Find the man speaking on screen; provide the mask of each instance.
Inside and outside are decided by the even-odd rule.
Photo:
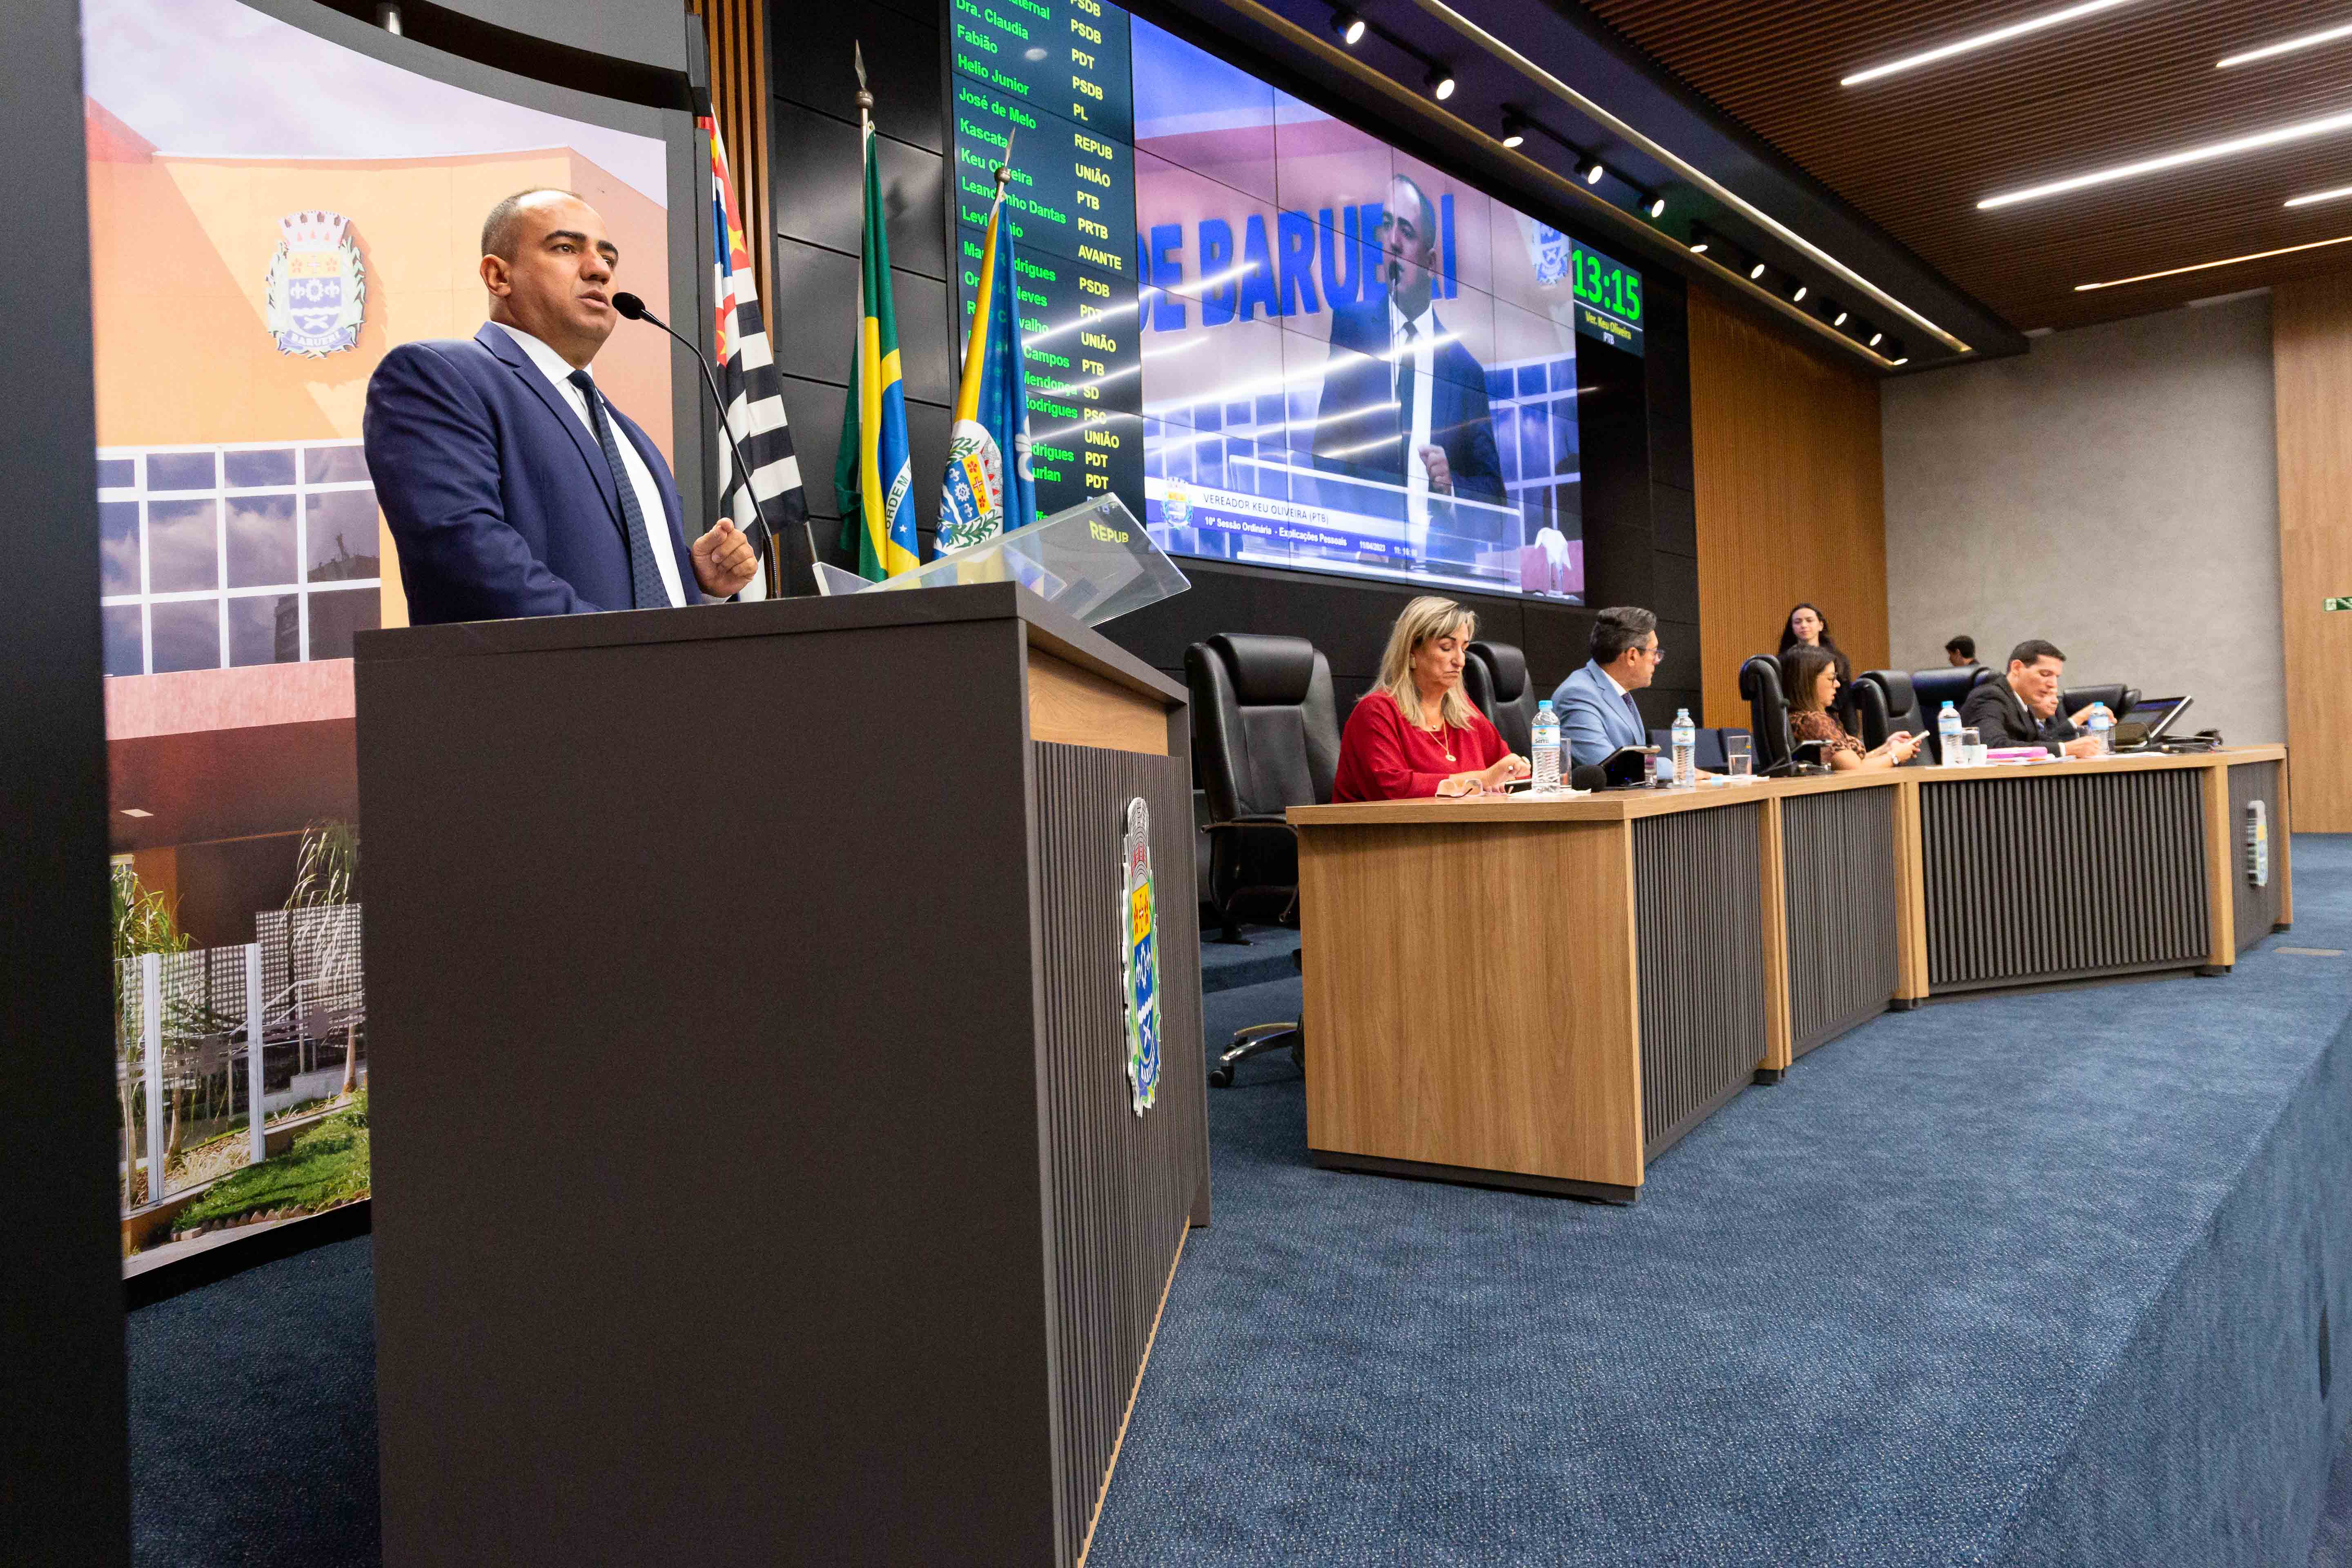
[[[370,379],[363,424],[367,463],[394,541],[412,623],[425,624],[687,605],[730,596],[750,583],[759,562],[748,538],[727,518],[687,544],[679,493],[669,466],[641,428],[603,396],[590,365],[618,321],[611,290],[620,255],[598,213],[572,192],[543,188],[519,193],[494,206],[483,226],[478,271],[488,295],[488,320],[471,340],[415,341],[391,350]]]
[[[1442,519],[1439,543],[1430,543],[1432,513],[1446,511],[1445,498],[1455,497],[1503,505],[1507,497],[1493,435],[1484,368],[1441,321],[1433,305],[1438,261],[1438,215],[1434,205],[1412,178],[1394,176],[1381,225],[1379,273],[1386,293],[1367,289],[1361,301],[1334,307],[1328,363],[1324,377],[1314,443],[1318,467],[1401,489],[1406,542],[1416,562],[1467,565],[1469,541],[1448,550]],[[1370,512],[1378,504],[1370,493],[1343,497],[1335,486],[1324,498],[1348,510]]]

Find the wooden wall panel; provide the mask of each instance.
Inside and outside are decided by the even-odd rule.
[[[772,327],[775,306],[771,284],[773,230],[771,177],[769,61],[765,0],[688,0],[688,9],[702,19],[709,46],[712,110],[727,153],[743,232],[751,251],[754,284]]]
[[[2304,831],[2352,832],[2352,612],[2326,612],[2324,598],[2352,595],[2352,423],[2345,413],[2352,405],[2352,272],[2277,287],[2273,296],[2273,317],[2287,740],[2294,760],[2294,828]]]
[[[1699,584],[1700,642],[1706,724],[1747,724],[1747,708],[1738,693],[1737,672],[1742,658],[1776,648],[1782,616],[1799,601],[1816,603],[1856,670],[1885,666],[1889,645],[1879,389],[1875,379],[1822,360],[1759,328],[1695,286],[1689,291],[1689,355]]]

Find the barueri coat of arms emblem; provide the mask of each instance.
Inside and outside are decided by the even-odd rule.
[[[1130,801],[1126,815],[1120,868],[1121,970],[1127,1068],[1134,1113],[1140,1117],[1156,1100],[1161,1065],[1156,909],[1150,850],[1150,821],[1147,802],[1138,796]]]
[[[346,217],[328,211],[289,214],[278,221],[281,236],[266,280],[265,321],[280,353],[319,358],[356,346],[365,305],[365,269]]]

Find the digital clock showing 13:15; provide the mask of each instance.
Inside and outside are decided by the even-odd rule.
[[[1574,294],[1579,300],[1635,326],[1642,323],[1642,286],[1639,273],[1609,260],[1580,245],[1574,249]]]

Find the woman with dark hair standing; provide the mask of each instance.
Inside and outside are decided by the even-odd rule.
[[[1790,648],[1801,645],[1817,647],[1829,653],[1835,668],[1841,689],[1852,681],[1851,659],[1835,645],[1824,616],[1816,606],[1809,603],[1801,603],[1792,608],[1785,619],[1777,652],[1785,656]]]
[[[1883,746],[1867,751],[1847,732],[1832,710],[1840,686],[1832,649],[1811,644],[1795,644],[1779,657],[1783,689],[1789,705],[1791,739],[1797,742],[1814,741],[1824,742],[1824,759],[1835,772],[1881,770],[1899,766],[1916,755],[1922,737],[1898,729]]]

